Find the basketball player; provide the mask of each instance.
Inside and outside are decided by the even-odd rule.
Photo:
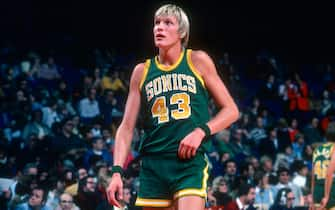
[[[153,32],[155,45],[158,49],[158,56],[137,65],[133,71],[130,82],[130,87],[123,119],[117,131],[115,143],[114,162],[112,169],[113,174],[107,190],[109,202],[116,206],[120,206],[119,202],[122,198],[122,166],[130,149],[133,131],[138,116],[140,112],[144,123],[144,135],[141,141],[140,148],[142,159],[139,194],[136,201],[136,205],[143,206],[145,210],[156,209],[162,209],[197,210],[204,209],[206,194],[206,184],[208,176],[208,164],[206,160],[205,153],[209,143],[209,136],[214,134],[229,126],[238,119],[239,111],[233,99],[219,76],[212,60],[205,52],[186,49],[189,37],[189,21],[187,16],[181,8],[175,5],[168,4],[161,7],[155,12]],[[218,113],[211,119],[208,110],[209,96],[213,97],[219,108]]]

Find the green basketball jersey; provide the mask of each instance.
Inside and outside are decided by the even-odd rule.
[[[313,198],[315,203],[320,203],[320,202],[324,195],[324,191],[325,181],[327,173],[327,169],[330,163],[331,159],[331,155],[334,148],[334,144],[332,143],[326,143],[319,146],[314,150],[313,155],[313,165],[314,169],[315,185],[313,194]],[[333,196],[332,196],[335,191],[335,185],[333,181],[330,198],[327,205],[327,208],[334,207],[335,205],[335,197]]]
[[[140,86],[141,94],[141,112],[144,125],[144,134],[141,139],[140,150],[143,153],[172,153],[178,151],[179,143],[182,139],[200,124],[208,122],[209,118],[208,103],[208,94],[203,80],[193,65],[190,58],[191,54],[191,50],[183,50],[178,60],[173,66],[167,67],[159,64],[158,57],[155,57],[146,61],[144,73]],[[200,150],[204,150],[209,141],[204,140],[201,146]]]
[[[331,155],[334,145],[333,143],[326,143],[319,146],[314,150],[313,155],[314,177],[315,176],[315,181],[321,181],[323,182],[325,180],[327,172],[327,169],[331,159]]]

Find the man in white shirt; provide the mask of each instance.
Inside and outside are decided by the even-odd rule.
[[[97,117],[100,113],[99,104],[97,100],[96,99],[96,90],[95,88],[91,88],[89,91],[89,92],[88,96],[80,100],[79,105],[79,113],[84,123],[86,122],[90,122],[93,118]]]
[[[281,167],[280,169],[279,167],[277,174],[278,172],[279,179],[278,177],[279,182],[278,183],[275,187],[277,190],[277,192],[281,189],[285,187],[290,188],[292,191],[296,199],[295,200],[293,206],[303,206],[304,204],[304,200],[302,191],[300,187],[294,184],[290,181],[290,176],[289,171],[287,168]]]

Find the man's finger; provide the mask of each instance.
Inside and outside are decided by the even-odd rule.
[[[184,149],[185,151],[184,147],[185,148],[182,144],[179,146],[178,153],[179,158],[184,159],[184,152],[185,154]]]
[[[120,208],[121,206],[115,197],[116,192],[114,191],[116,190],[107,190],[107,198],[109,203]]]

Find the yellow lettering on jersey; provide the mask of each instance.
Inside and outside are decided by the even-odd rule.
[[[191,114],[190,100],[190,96],[188,94],[184,93],[179,93],[172,95],[170,99],[170,104],[178,104],[178,108],[177,109],[171,110],[171,115],[174,119],[178,120],[179,119],[187,119]]]
[[[322,161],[317,161],[314,166],[314,172],[318,180],[319,179],[325,179],[327,174],[327,169],[329,164],[329,160],[324,160]]]
[[[170,121],[169,120],[169,111],[166,105],[166,100],[165,96],[157,97],[151,109],[152,115],[155,119],[156,116],[158,119],[158,123],[162,123]]]

